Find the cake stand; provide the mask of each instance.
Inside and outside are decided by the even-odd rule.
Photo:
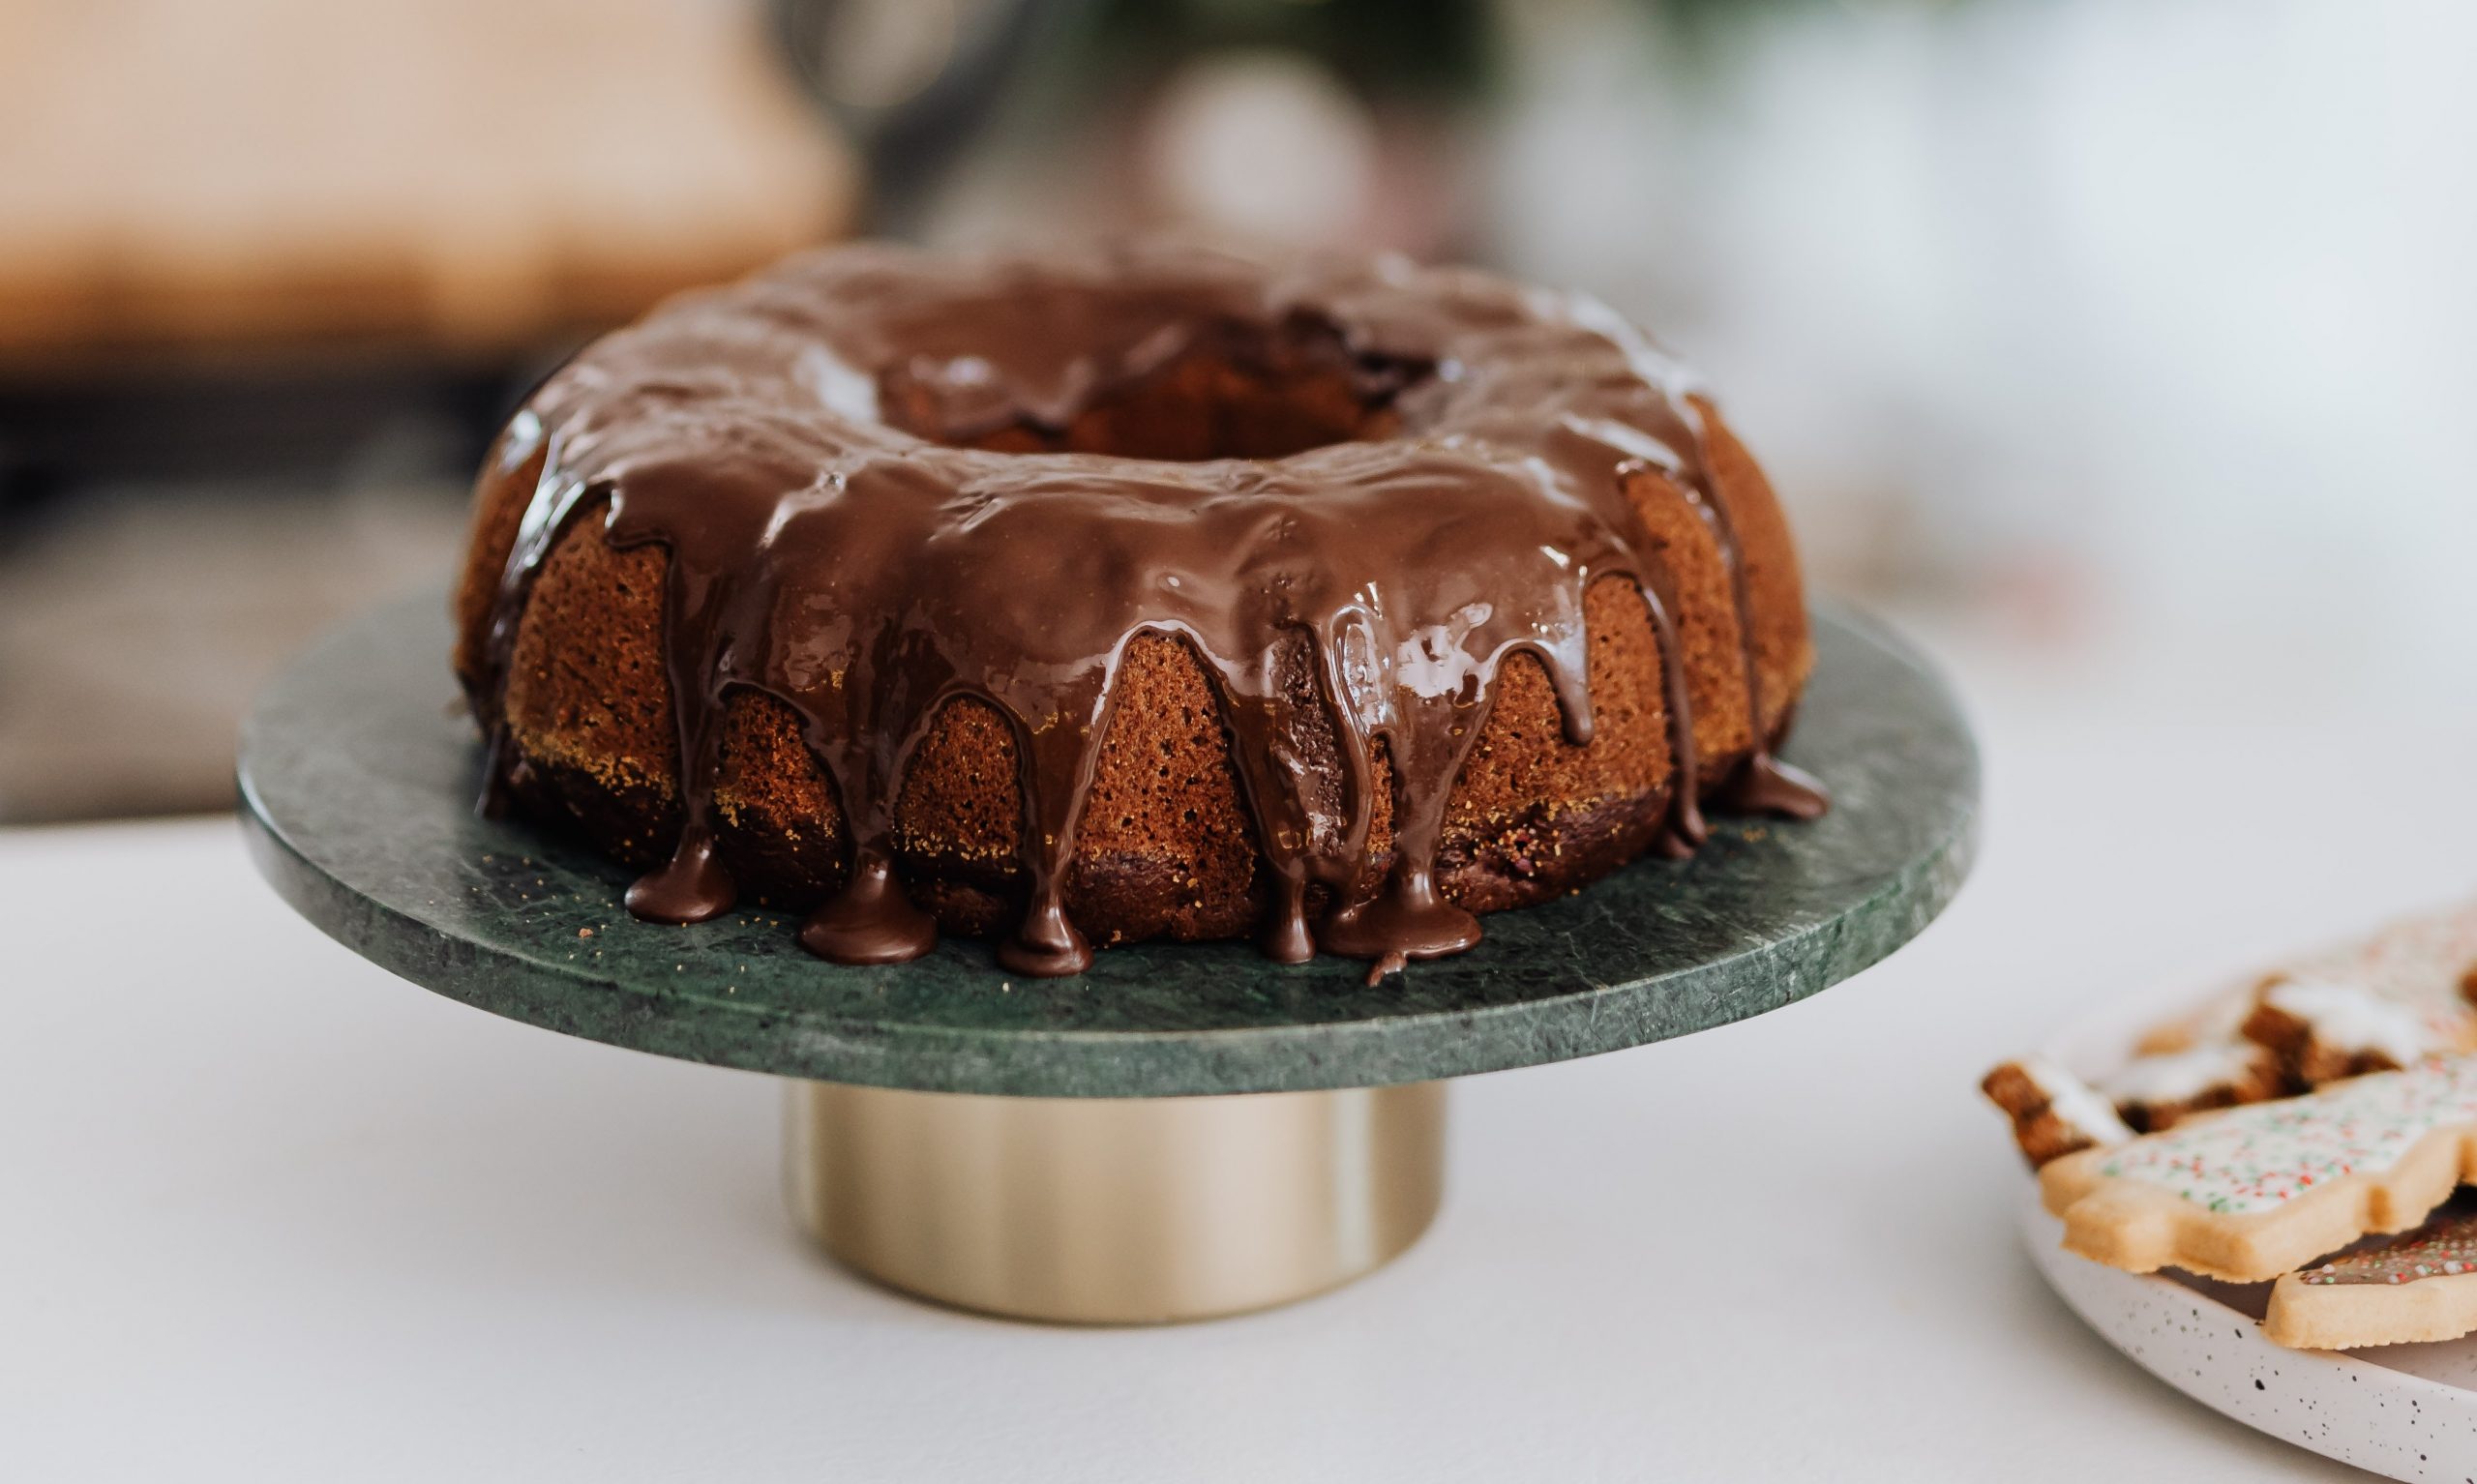
[[[626,1048],[788,1078],[787,1195],[795,1216],[841,1261],[889,1286],[963,1308],[1058,1322],[1130,1322],[1207,1318],[1293,1300],[1374,1270],[1418,1238],[1442,1199],[1445,1079],[1627,1048],[1776,1010],[1873,965],[1922,931],[1955,892],[1972,857],[1979,763],[1961,713],[1926,664],[1882,628],[1836,608],[1817,613],[1818,666],[1789,755],[1830,786],[1835,808],[1811,824],[1716,816],[1711,843],[1689,862],[1644,861],[1555,903],[1489,917],[1478,948],[1365,985],[1366,965],[1332,958],[1278,966],[1243,944],[1137,945],[1105,950],[1081,977],[1038,981],[1005,973],[986,944],[948,937],[921,961],[882,967],[830,966],[795,945],[795,919],[753,909],[686,928],[637,922],[620,905],[629,872],[529,825],[475,817],[481,747],[451,697],[445,599],[434,591],[380,608],[336,632],[271,686],[243,728],[238,779],[254,859],[287,903],[358,954],[417,984],[512,1019]]]

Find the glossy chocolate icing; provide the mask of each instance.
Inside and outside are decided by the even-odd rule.
[[[684,923],[729,910],[736,891],[713,846],[713,782],[728,694],[752,687],[789,703],[838,795],[853,851],[845,884],[802,928],[801,942],[836,963],[886,963],[925,953],[936,934],[894,872],[895,805],[910,757],[946,701],[974,696],[1004,717],[1017,738],[1029,907],[999,954],[1008,968],[1039,976],[1079,972],[1091,950],[1062,908],[1063,881],[1128,642],[1145,632],[1182,636],[1215,678],[1236,766],[1274,887],[1264,951],[1293,963],[1323,949],[1392,965],[1471,947],[1479,924],[1438,893],[1433,871],[1447,800],[1509,654],[1536,654],[1555,686],[1569,740],[1591,739],[1583,593],[1598,578],[1625,576],[1642,592],[1661,652],[1674,771],[1663,848],[1686,853],[1705,835],[1672,579],[1626,487],[1652,479],[1691,502],[1728,555],[1750,697],[1755,678],[1738,543],[1715,491],[1686,373],[1603,307],[1478,275],[1377,259],[1274,269],[1192,250],[1127,249],[1043,259],[964,259],[861,247],[799,256],[738,284],[683,298],[589,347],[532,396],[501,444],[503,468],[546,457],[492,610],[485,692],[502,682],[531,578],[576,512],[607,499],[610,543],[669,549],[663,650],[675,721],[684,823],[670,861],[628,891],[636,914]],[[1045,447],[1096,401],[1197,357],[1344,376],[1361,415],[1357,426],[1233,438],[1292,444],[1191,462],[974,446]],[[1813,783],[1771,759],[1760,740],[1724,797],[1806,818],[1825,807]],[[1377,879],[1369,847],[1377,747],[1392,776],[1393,865]],[[492,787],[509,750],[493,705]],[[1312,887],[1330,907],[1308,920]]]

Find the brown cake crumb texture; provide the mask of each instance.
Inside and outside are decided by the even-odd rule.
[[[613,549],[595,505],[578,512],[540,567],[521,614],[501,693],[484,684],[492,608],[543,461],[539,453],[510,468],[493,457],[478,485],[473,538],[455,607],[461,635],[455,660],[485,724],[505,720],[507,794],[518,809],[640,869],[660,864],[680,828],[679,762],[660,645],[667,554],[660,547]],[[1656,633],[1631,580],[1610,578],[1588,590],[1589,683],[1597,731],[1586,746],[1568,742],[1547,671],[1527,653],[1512,656],[1450,800],[1436,878],[1447,899],[1476,913],[1525,905],[1578,888],[1650,849],[1661,828],[1674,773]],[[1065,888],[1067,913],[1093,943],[1252,936],[1265,919],[1269,884],[1209,672],[1181,637],[1146,634],[1130,644]],[[1749,755],[1756,734],[1778,741],[1813,662],[1801,579],[1786,523],[1763,473],[1708,401],[1698,399],[1713,486],[1741,549],[1756,696],[1750,704],[1726,552],[1680,486],[1646,471],[1626,487],[1670,570],[1704,795],[1714,794]],[[997,451],[1070,450],[1159,459],[1269,457],[1344,438],[1385,436],[1388,414],[1360,406],[1347,379],[1313,366],[1262,368],[1192,355],[1088,408],[1060,431],[1010,426],[974,441]],[[1001,934],[1024,905],[1018,848],[1024,816],[1012,731],[993,709],[968,697],[947,704],[910,767],[896,813],[897,868],[912,898],[949,933]],[[851,850],[836,798],[787,704],[745,690],[731,697],[715,796],[719,855],[746,898],[784,909],[806,910],[842,883]],[[1389,774],[1380,753],[1368,881],[1380,880],[1392,852]],[[889,422],[905,425],[908,390],[892,378],[882,389]],[[1341,771],[1330,733],[1312,768],[1329,781]],[[1314,686],[1303,642],[1295,683]]]

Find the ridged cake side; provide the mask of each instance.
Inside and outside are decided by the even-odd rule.
[[[667,856],[681,824],[678,750],[661,647],[667,553],[658,547],[613,549],[595,508],[570,520],[526,590],[499,684],[489,675],[489,629],[512,549],[541,470],[540,453],[508,466],[493,458],[477,486],[475,529],[457,601],[457,668],[484,724],[504,727],[506,795],[517,808],[637,867]],[[1521,906],[1580,886],[1651,849],[1667,813],[1674,775],[1658,642],[1633,583],[1609,577],[1588,590],[1589,681],[1597,730],[1589,744],[1568,742],[1547,671],[1527,653],[1507,659],[1485,723],[1450,794],[1436,873],[1444,896],[1472,912]],[[1146,634],[1130,645],[1064,887],[1067,914],[1093,942],[1251,936],[1264,923],[1270,885],[1210,676],[1181,638]],[[1738,546],[1748,634],[1742,638],[1726,551],[1682,487],[1651,471],[1630,475],[1626,490],[1667,563],[1704,794],[1717,793],[1760,738],[1778,741],[1813,662],[1798,563],[1785,519],[1758,465],[1701,400],[1711,488]],[[896,864],[914,900],[951,933],[999,934],[1023,909],[1022,806],[1013,731],[989,706],[965,697],[941,711],[909,771],[896,808]],[[815,905],[842,883],[851,850],[837,799],[788,705],[747,690],[731,699],[714,795],[719,856],[750,898],[792,911]],[[1391,787],[1380,755],[1367,878],[1379,879],[1391,853]]]

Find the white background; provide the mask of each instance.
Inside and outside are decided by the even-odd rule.
[[[2477,626],[2477,592],[2459,557],[2477,543],[2477,503],[2467,498],[2477,300],[2467,266],[2477,254],[2476,9],[2461,0],[1852,0],[1705,6],[1720,22],[1699,45],[1642,26],[1633,0],[1531,0],[1503,9],[1514,44],[1510,104],[1489,127],[1488,220],[1506,265],[1534,282],[1589,287],[1638,317],[1703,371],[1788,499],[1810,552],[1844,586],[1870,561],[1883,581],[1939,579],[1995,612],[2032,602],[2050,624],[2228,623],[2344,658],[2371,695],[2468,662],[2458,638]]]

